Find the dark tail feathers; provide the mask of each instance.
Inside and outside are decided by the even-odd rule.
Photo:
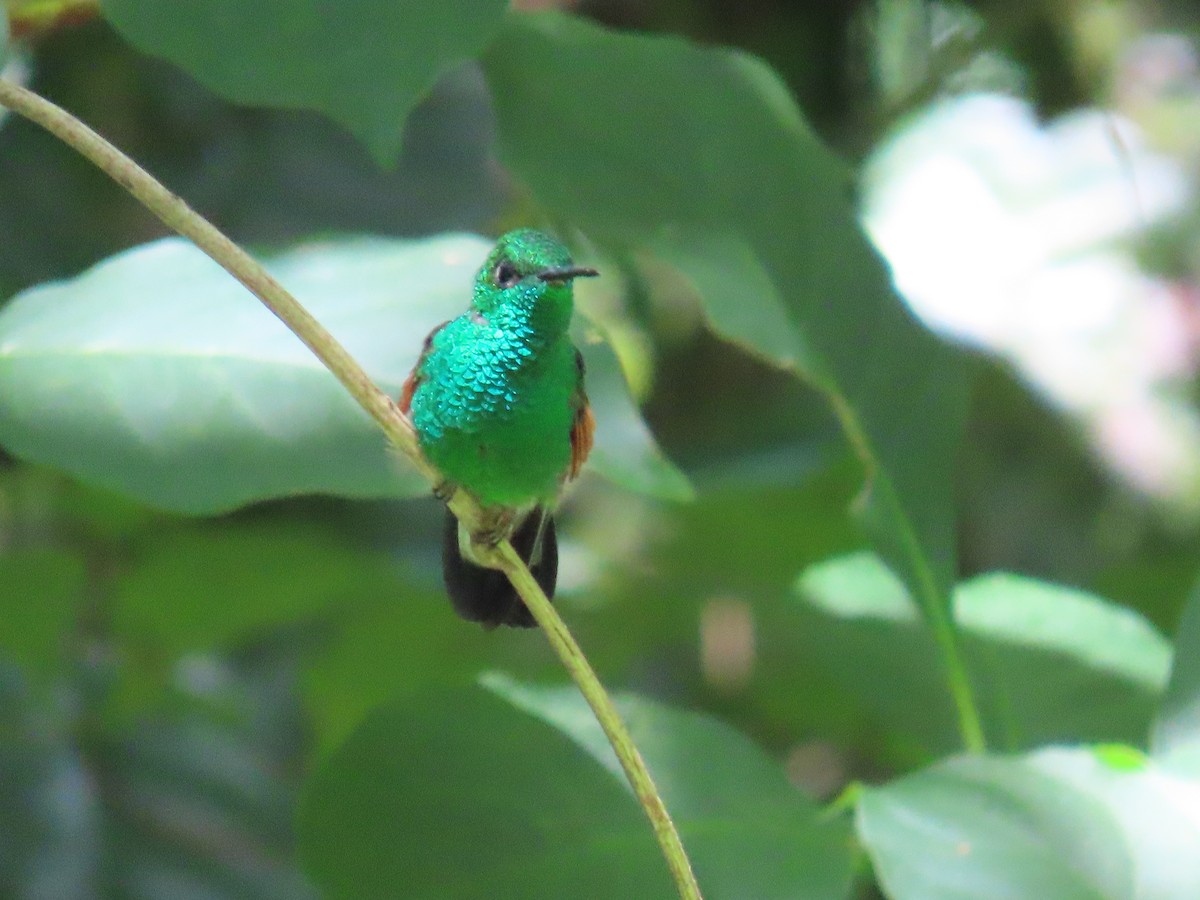
[[[447,509],[443,537],[443,573],[445,585],[455,611],[464,619],[478,622],[488,629],[501,625],[526,628],[535,627],[537,623],[506,577],[502,572],[477,565],[465,559],[460,552],[457,519]],[[519,556],[529,564],[535,579],[549,598],[553,598],[557,578],[558,558],[555,524],[552,516],[546,509],[538,508],[527,516],[511,537],[511,541]],[[546,521],[542,530],[540,552],[537,559],[531,562],[543,516]]]

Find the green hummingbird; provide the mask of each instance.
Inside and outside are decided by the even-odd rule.
[[[423,453],[450,482],[474,494],[497,525],[496,538],[508,536],[547,595],[552,598],[557,578],[557,542],[552,509],[563,485],[578,474],[593,443],[594,421],[584,389],[584,360],[567,333],[573,310],[573,278],[598,275],[594,269],[577,267],[564,244],[537,230],[521,229],[502,235],[477,274],[470,309],[435,329],[426,339],[420,357],[402,389],[398,407],[411,419]],[[502,572],[479,565],[471,537],[448,510],[443,537],[443,576],[454,609],[464,618],[491,627],[502,624],[528,628],[537,624]],[[448,484],[437,491],[445,497]]]

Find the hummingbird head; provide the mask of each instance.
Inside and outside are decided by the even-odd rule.
[[[523,310],[540,329],[565,331],[573,309],[572,280],[577,277],[590,277],[598,275],[597,270],[575,266],[568,250],[562,243],[543,233],[532,229],[509,231],[499,239],[478,274],[475,285],[473,309],[489,318],[501,309]]]

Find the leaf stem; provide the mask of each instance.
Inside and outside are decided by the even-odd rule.
[[[965,657],[965,652],[955,623],[953,601],[940,590],[907,516],[901,513],[895,516],[903,554],[911,567],[913,579],[905,579],[930,628],[940,655],[949,692],[955,709],[960,737],[966,750],[972,753],[984,753],[987,747],[981,716],[972,685]],[[879,491],[886,494],[884,501],[899,506],[890,483],[878,470],[876,454],[857,416],[840,393],[831,390],[826,392],[851,445],[866,469],[866,492]]]
[[[69,113],[35,93],[8,80],[0,78],[0,104],[42,126],[104,171],[173,230],[190,240],[241,283],[301,339],[382,429],[387,437],[434,486],[445,480],[420,452],[413,428],[390,397],[383,393],[339,342],[287,291],[258,262],[123,153]],[[697,900],[701,895],[681,840],[644,762],[609,696],[560,616],[507,540],[494,547],[493,562],[509,577],[602,726],[652,826],[681,898]],[[482,521],[481,510],[474,498],[460,489],[449,501],[450,508],[471,531],[478,531]]]

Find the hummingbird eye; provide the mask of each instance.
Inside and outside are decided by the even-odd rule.
[[[498,287],[506,289],[511,287],[520,281],[520,274],[512,263],[505,261],[501,261],[496,266],[494,273],[494,280]]]

